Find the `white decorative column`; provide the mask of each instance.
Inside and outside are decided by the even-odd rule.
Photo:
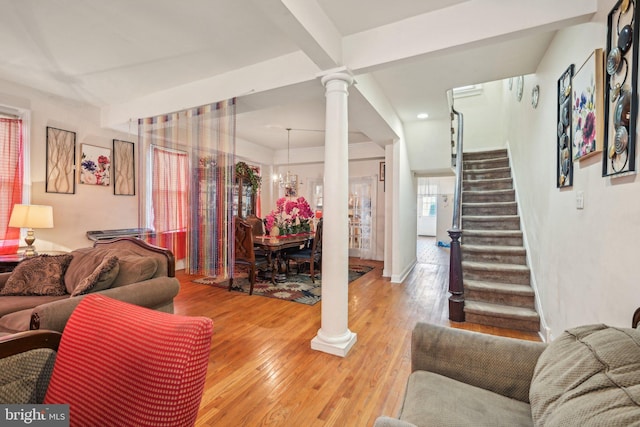
[[[325,75],[321,81],[325,87],[326,107],[324,174],[322,276],[321,328],[311,342],[312,349],[344,357],[357,340],[357,335],[348,329],[348,238],[349,234],[348,203],[349,176],[348,169],[348,117],[347,106],[348,88],[353,82],[353,78],[348,72],[339,72]]]

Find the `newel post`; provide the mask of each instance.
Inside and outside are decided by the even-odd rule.
[[[451,239],[450,250],[449,292],[452,294],[449,298],[449,319],[458,322],[465,322],[464,303],[464,292],[462,272],[462,257],[460,243],[460,238],[463,232],[459,229],[455,228],[447,231]]]

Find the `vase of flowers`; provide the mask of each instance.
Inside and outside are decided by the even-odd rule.
[[[266,217],[266,227],[270,230],[277,228],[280,235],[294,234],[306,231],[310,231],[310,221],[314,215],[308,203],[304,197],[292,198],[282,197],[276,201],[276,207]]]

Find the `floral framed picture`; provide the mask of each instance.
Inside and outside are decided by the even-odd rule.
[[[131,142],[113,139],[113,169],[114,191],[114,195],[127,195],[131,196],[135,195],[135,155],[134,144]]]
[[[572,82],[572,151],[574,160],[584,159],[602,151],[604,136],[604,116],[603,65],[603,49],[596,49],[574,75]]]
[[[85,144],[81,144],[80,176],[80,183],[84,184],[105,186],[109,186],[111,181],[111,149]]]
[[[45,192],[52,193],[75,194],[75,181],[74,177],[75,171],[76,143],[76,133],[51,127],[46,127],[46,173]]]

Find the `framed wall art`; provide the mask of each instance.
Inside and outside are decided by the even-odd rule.
[[[131,196],[135,195],[135,155],[134,144],[131,142],[113,139],[113,168],[114,190],[114,195],[127,195]]]
[[[575,65],[571,64],[561,76],[558,80],[557,85],[557,161],[557,177],[556,184],[557,188],[568,187],[573,186],[573,162],[571,140],[571,123],[572,109],[571,104],[572,88],[571,84]]]
[[[606,78],[605,123],[605,140],[602,172],[602,176],[614,176],[634,172],[636,168],[635,156],[637,111],[638,48],[638,21],[635,17],[636,13],[636,0],[619,0],[608,15]]]
[[[587,158],[602,151],[604,136],[604,113],[603,104],[604,100],[603,81],[603,49],[596,49],[575,73],[572,80],[572,151],[574,160],[579,160]]]
[[[46,127],[46,170],[45,191],[49,193],[75,194],[75,177],[76,133],[51,127]]]
[[[109,186],[111,179],[111,149],[85,144],[81,144],[81,150],[80,173],[80,183],[84,184],[104,186]]]

